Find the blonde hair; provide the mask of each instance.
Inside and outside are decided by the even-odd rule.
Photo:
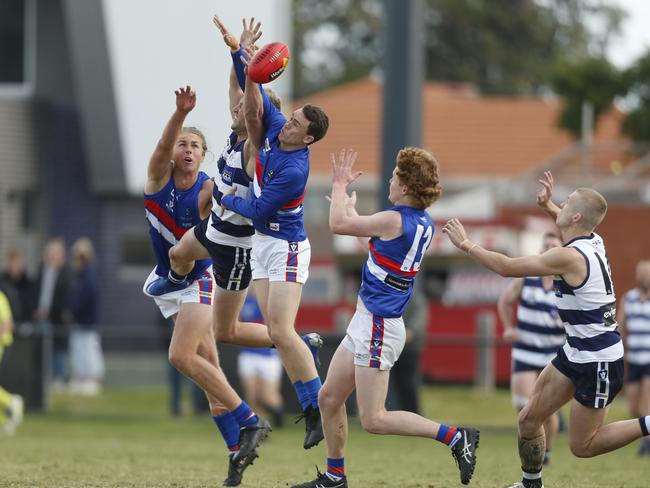
[[[94,247],[92,243],[89,238],[85,237],[81,237],[74,242],[71,249],[72,259],[77,260],[81,265],[85,266],[93,262],[95,258],[95,254]]]
[[[607,203],[605,198],[598,192],[590,188],[579,188],[574,191],[578,197],[576,200],[576,210],[582,214],[582,226],[585,230],[592,231],[601,223],[605,216],[607,211]]]
[[[185,126],[187,127],[182,127],[181,131],[179,135],[188,133],[193,134],[197,136],[201,139],[202,143],[202,148],[204,156],[208,150],[207,142],[205,137],[201,130],[193,126]]]
[[[279,97],[272,89],[266,88],[265,91],[271,102],[278,110],[281,110],[281,100]]]
[[[438,173],[438,164],[434,156],[429,152],[421,148],[411,147],[406,147],[399,151],[396,162],[397,166],[396,174],[401,184],[407,187],[407,194],[413,198],[419,208],[426,208],[439,199],[442,193],[442,186],[440,183]]]

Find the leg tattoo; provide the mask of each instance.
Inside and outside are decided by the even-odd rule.
[[[518,442],[519,453],[523,471],[527,473],[536,473],[541,471],[543,463],[545,450],[545,437],[543,433],[530,439],[519,437]]]

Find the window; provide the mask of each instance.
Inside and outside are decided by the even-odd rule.
[[[34,81],[35,47],[35,33],[36,21],[35,0],[0,0],[0,93],[28,93]]]

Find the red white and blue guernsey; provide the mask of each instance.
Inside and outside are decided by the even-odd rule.
[[[183,303],[200,303],[208,305],[212,305],[213,282],[211,274],[211,259],[197,260],[188,277],[191,282],[188,287],[156,296],[151,295],[148,290],[151,284],[163,277],[167,277],[170,267],[170,263],[168,253],[170,248],[180,240],[184,233],[201,222],[200,211],[198,204],[199,194],[204,183],[209,177],[205,173],[200,172],[194,185],[186,190],[176,189],[173,176],[160,191],[151,195],[144,194],[146,216],[157,265],[144,283],[143,292],[154,299],[162,314],[166,318],[176,315]]]
[[[622,358],[624,350],[616,319],[616,302],[610,269],[603,241],[599,235],[593,233],[589,236],[581,236],[563,245],[578,251],[585,259],[587,266],[587,274],[583,282],[578,287],[572,287],[560,277],[556,277],[554,281],[557,308],[567,334],[567,340],[562,349],[570,362],[582,364],[592,362],[612,362]]]
[[[347,329],[342,345],[354,354],[354,365],[389,370],[402,352],[405,342],[405,330],[402,315],[412,295],[414,281],[425,252],[433,238],[434,226],[431,218],[425,210],[406,206],[394,206],[390,210],[398,212],[402,219],[403,233],[396,238],[389,240],[382,240],[376,237],[371,238],[369,244],[369,255],[362,272],[362,282],[356,311]]]
[[[402,218],[403,232],[399,237],[386,241],[376,237],[371,238],[369,244],[369,255],[362,272],[362,281],[359,296],[368,310],[374,314],[386,318],[392,318],[401,317],[412,295],[414,280],[425,252],[429,245],[433,236],[434,226],[431,218],[425,210],[406,206],[394,206],[389,210],[399,212]]]
[[[260,85],[263,104],[263,118],[264,136],[263,143],[256,156],[256,165],[251,198],[247,199],[236,196],[226,195],[223,199],[224,204],[239,214],[252,220],[255,230],[260,233],[290,242],[301,242],[308,238],[304,228],[302,203],[309,174],[309,158],[310,152],[308,147],[292,151],[280,150],[279,133],[286,121],[285,117],[273,104]],[[234,53],[232,58],[241,86],[243,79],[243,65]]]
[[[200,211],[198,204],[198,195],[204,183],[210,177],[203,172],[199,172],[195,185],[186,190],[178,190],[175,186],[174,179],[170,178],[167,184],[157,193],[150,195],[144,194],[146,218],[157,264],[155,272],[158,276],[167,276],[170,268],[170,263],[168,253],[170,248],[177,244],[186,231],[201,222]],[[208,259],[197,261],[188,277],[193,280],[199,278],[212,262]]]

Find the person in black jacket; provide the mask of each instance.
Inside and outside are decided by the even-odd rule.
[[[62,386],[65,380],[65,372],[68,347],[68,333],[69,321],[65,313],[69,302],[70,272],[66,264],[66,251],[64,241],[60,238],[51,238],[46,244],[43,254],[43,262],[39,271],[35,296],[36,300],[36,308],[33,315],[35,321],[48,322],[52,325],[53,335],[53,372],[52,377],[55,387]]]
[[[34,302],[35,288],[34,283],[27,274],[24,265],[24,258],[22,253],[18,248],[12,247],[5,253],[5,266],[0,279],[0,287],[6,294],[10,302],[14,321],[17,324],[23,322],[31,321],[33,312],[35,306]]]

